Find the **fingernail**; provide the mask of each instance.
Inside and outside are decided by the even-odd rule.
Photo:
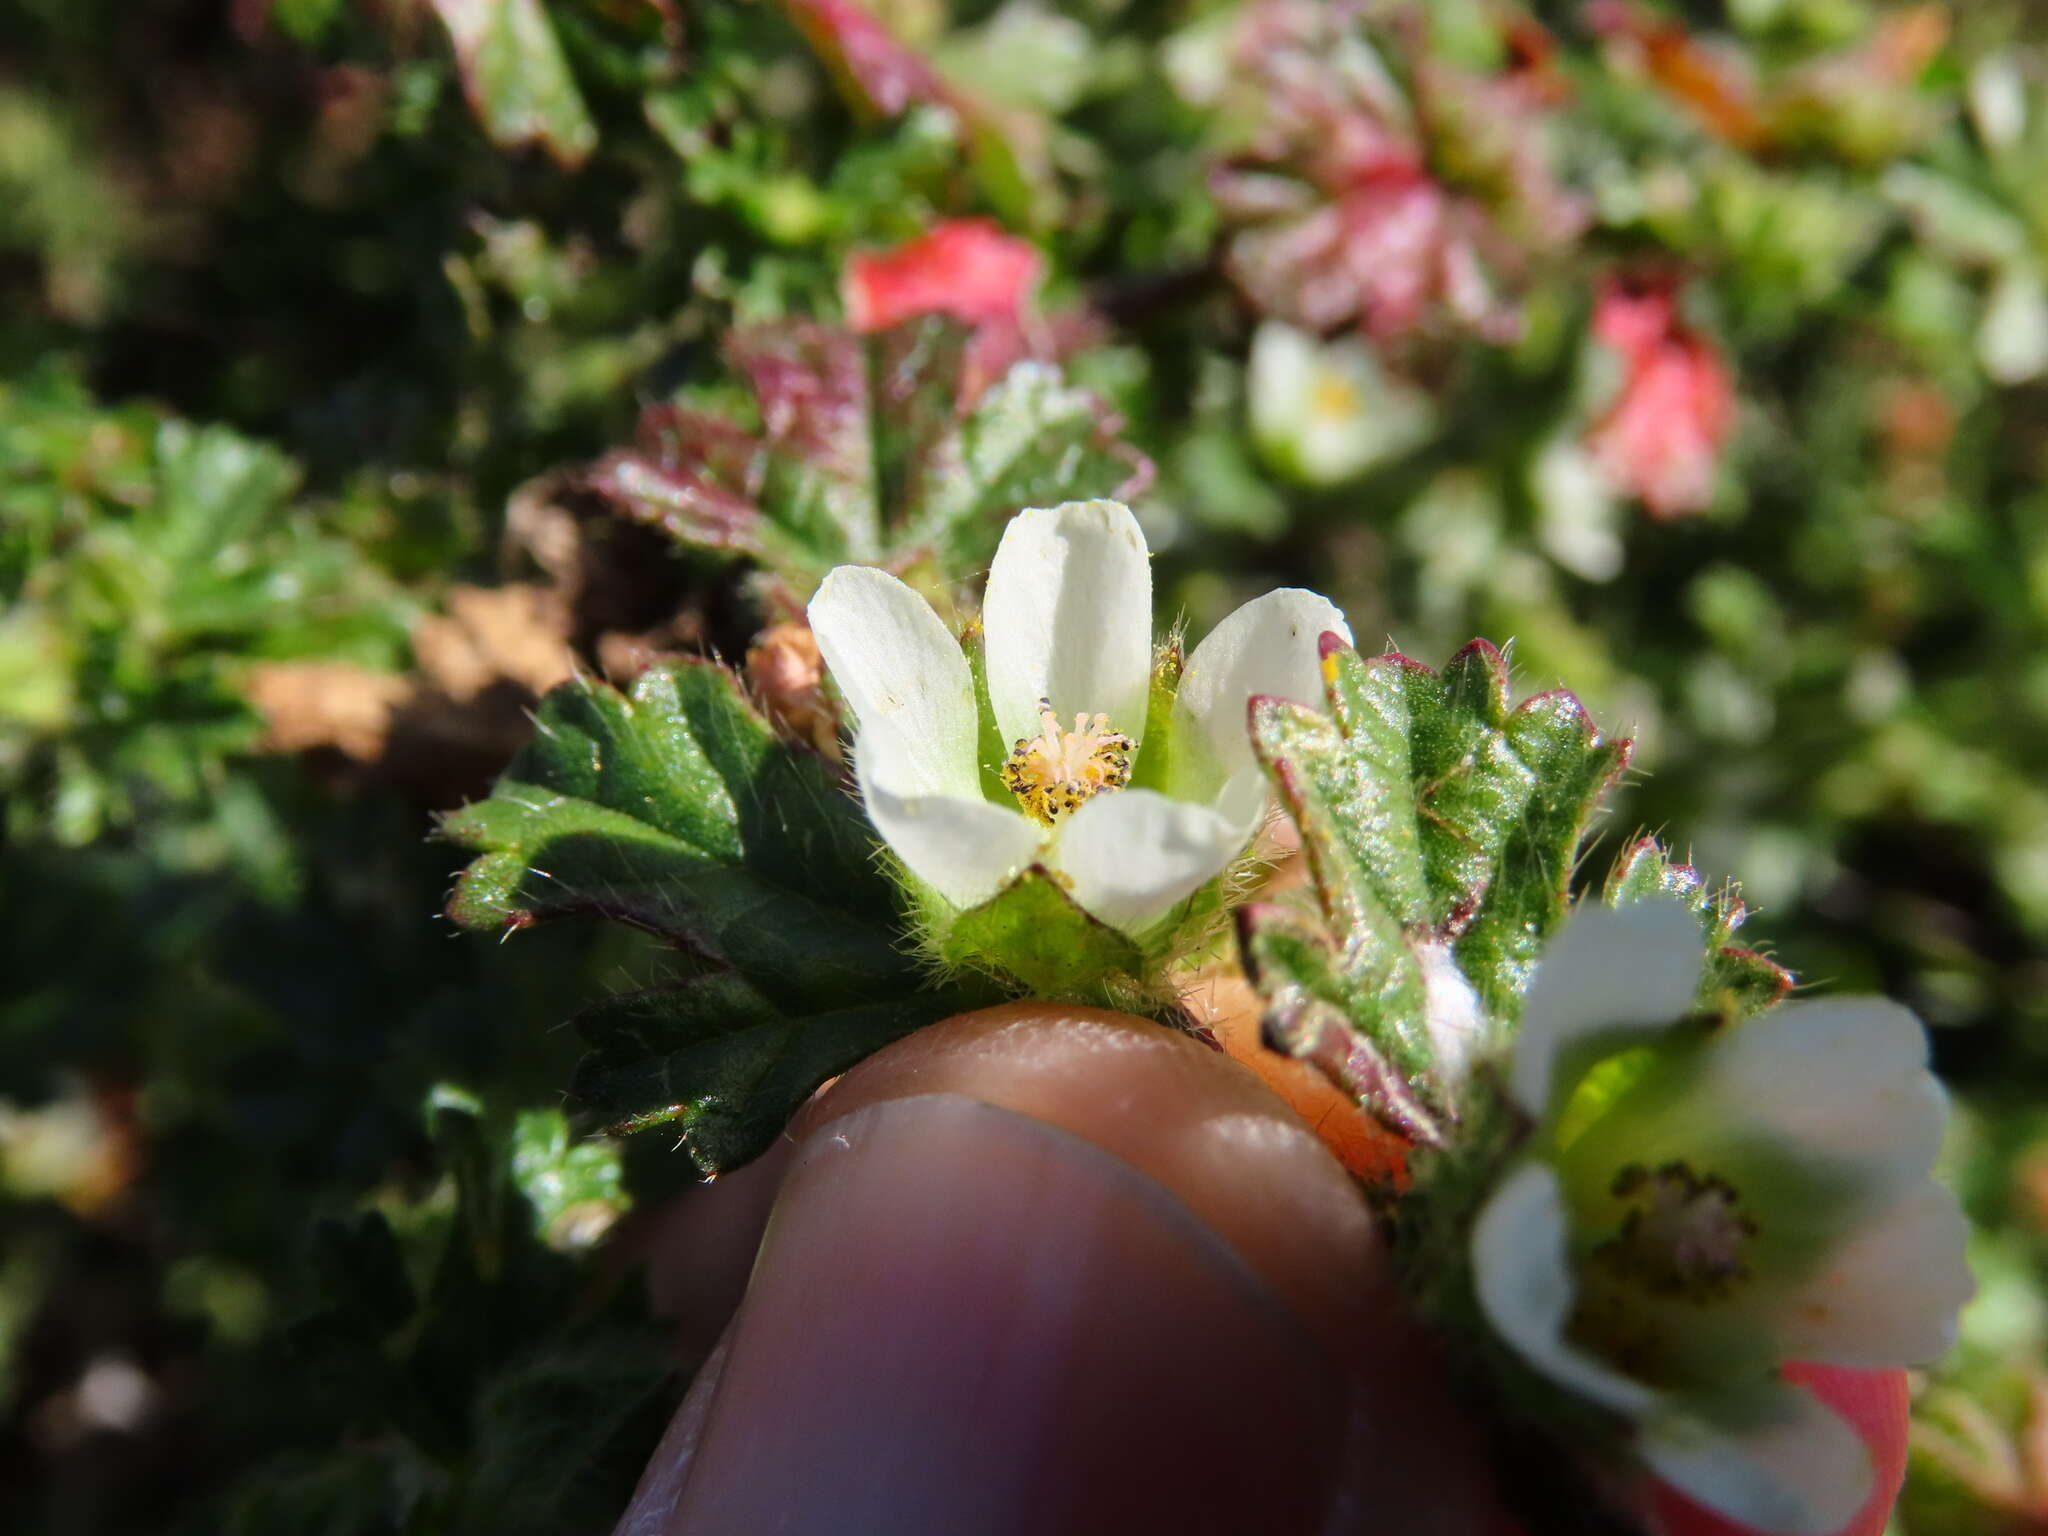
[[[821,1128],[799,1153],[772,1219],[667,1530],[692,1536],[1068,1533],[1315,1531],[1330,1500],[1346,1403],[1343,1378],[1281,1301],[1225,1243],[1164,1188],[1081,1138],[966,1096],[930,1095],[873,1103]]]

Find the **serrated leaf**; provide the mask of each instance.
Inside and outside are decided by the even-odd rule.
[[[1366,660],[1325,636],[1326,714],[1284,701],[1259,699],[1252,706],[1253,741],[1301,835],[1321,913],[1314,923],[1272,907],[1249,908],[1239,924],[1247,968],[1267,1002],[1267,1031],[1284,1047],[1317,1061],[1391,1123],[1410,1130],[1419,1117],[1401,1099],[1400,1081],[1414,1081],[1439,1110],[1448,1080],[1484,1039],[1511,1027],[1542,943],[1566,910],[1569,877],[1588,819],[1627,763],[1629,743],[1605,740],[1568,693],[1539,694],[1510,710],[1507,668],[1498,650],[1481,640],[1464,647],[1440,673],[1395,653]],[[1337,1049],[1329,1037],[1334,1017],[1358,1035],[1352,1050]]]
[[[737,1166],[763,1149],[811,1090],[901,1034],[982,1000],[959,990],[927,991],[918,963],[898,947],[901,918],[895,888],[877,866],[872,834],[851,799],[816,756],[781,742],[741,695],[732,673],[712,663],[680,660],[648,671],[628,693],[583,680],[552,691],[538,709],[537,734],[485,800],[443,819],[443,834],[482,852],[459,879],[448,912],[469,929],[513,929],[560,916],[599,916],[631,924],[688,952],[713,975],[597,1005],[580,1022],[595,1048],[574,1078],[574,1095],[614,1130],[679,1122],[694,1158],[707,1172]]]
[[[541,0],[430,0],[449,32],[467,100],[493,142],[510,148],[539,142],[564,168],[578,167],[597,145],[597,131],[569,69],[567,60]]]
[[[952,569],[981,566],[991,558],[1003,519],[1023,506],[1131,494],[1150,479],[1150,463],[1114,436],[1101,403],[1042,363],[1019,363],[990,387],[978,389],[968,330],[941,317],[923,317],[864,338],[842,328],[797,322],[748,328],[728,338],[726,358],[754,395],[760,420],[757,431],[698,411],[658,405],[643,414],[635,447],[609,454],[590,468],[587,482],[629,518],[658,529],[686,547],[749,557],[764,565],[800,601],[834,565],[852,562],[902,569],[931,558]]]
[[[770,996],[790,1005],[892,996],[906,987],[915,967],[893,944],[894,895],[873,860],[871,835],[854,805],[816,757],[781,743],[741,694],[731,673],[709,662],[679,661],[649,670],[627,694],[588,680],[552,690],[537,711],[535,739],[514,759],[488,799],[443,818],[442,834],[483,854],[461,876],[448,908],[457,923],[475,930],[514,928],[562,916],[593,915],[624,921],[757,980]]]
[[[670,1124],[682,1130],[690,1156],[707,1175],[744,1164],[767,1148],[811,1091],[892,1041],[980,1001],[958,991],[918,993],[887,1001],[801,1013],[790,1012],[736,975],[724,973],[667,987],[626,994],[595,1005],[577,1019],[578,1029],[594,1045],[572,1078],[571,1095],[620,1132]]]
[[[1750,915],[1733,882],[1710,888],[1704,876],[1691,865],[1674,862],[1655,838],[1644,837],[1631,844],[1617,860],[1603,890],[1603,899],[1613,907],[1659,895],[1678,896],[1700,917],[1709,957],[1700,984],[1700,1008],[1740,1020],[1763,1012],[1784,998],[1795,983],[1791,973],[1764,954],[1728,942]]]
[[[1052,997],[1081,996],[1092,979],[1105,975],[1138,975],[1144,971],[1144,957],[1138,946],[1127,936],[1084,912],[1052,875],[1035,866],[994,897],[960,914],[946,935],[945,949],[949,958],[973,957],[999,965],[1033,994]]]

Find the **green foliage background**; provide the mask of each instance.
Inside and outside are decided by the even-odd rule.
[[[1591,198],[1590,224],[1515,284],[1526,325],[1511,346],[1450,329],[1384,355],[1428,394],[1431,428],[1339,484],[1312,485],[1252,421],[1248,360],[1259,317],[1228,276],[1229,220],[1211,172],[1244,145],[1245,125],[1175,85],[1232,17],[1202,0],[877,0],[875,10],[952,81],[953,98],[879,111],[794,0],[0,0],[0,1365],[0,1527],[34,1532],[604,1530],[677,1391],[631,1272],[591,1235],[692,1178],[670,1139],[582,1142],[558,1109],[577,1048],[556,1025],[626,983],[677,980],[651,945],[591,927],[456,940],[438,914],[460,854],[427,840],[432,812],[481,793],[511,750],[444,754],[429,772],[364,773],[269,750],[246,681],[260,663],[318,660],[399,676],[418,620],[519,570],[518,497],[627,443],[646,404],[732,405],[721,342],[738,324],[837,314],[845,258],[959,214],[992,215],[1045,250],[1048,314],[1092,306],[1101,322],[1066,370],[1115,408],[1160,477],[1141,504],[1165,597],[1196,629],[1279,581],[1328,591],[1360,636],[1439,662],[1474,633],[1511,642],[1519,692],[1565,684],[1638,745],[1608,842],[1655,830],[1710,874],[1739,878],[1779,956],[1805,979],[1899,996],[1926,1016],[1963,1109],[1953,1163],[1977,1221],[1983,1297],[1921,1403],[1927,1438],[1900,1521],[1909,1532],[1989,1531],[2048,1496],[1997,1477],[2048,1361],[2048,193],[2048,14],[2026,0],[1958,6],[1931,52],[1886,76],[1866,48],[1903,9],[1859,0],[1701,0],[1656,14],[1698,30],[1781,103],[1771,142],[1731,142],[1595,36],[1580,5],[1532,7],[1557,40],[1559,177]],[[1589,307],[1605,274],[1643,260],[1687,274],[1685,314],[1730,360],[1739,408],[1712,506],[1668,522],[1619,501],[1564,527],[1533,470],[1587,415]],[[653,573],[624,629],[681,614],[679,648],[740,654],[774,594],[718,559],[584,511]],[[1484,77],[1508,68],[1496,9],[1455,0],[1416,41],[1392,3],[1373,8],[1388,46]],[[96,1420],[91,1380],[144,1393],[139,1417]],[[1429,146],[1438,173],[1456,179],[1456,133]]]

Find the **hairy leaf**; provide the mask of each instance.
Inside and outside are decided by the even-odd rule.
[[[706,1172],[734,1166],[758,1153],[817,1084],[903,1032],[970,1004],[963,994],[921,992],[917,963],[897,948],[899,917],[893,888],[875,865],[871,834],[852,802],[817,757],[778,741],[723,667],[685,660],[648,671],[627,694],[587,680],[558,687],[540,705],[535,741],[511,764],[489,798],[444,819],[443,834],[480,852],[450,898],[450,916],[471,930],[516,929],[558,916],[599,916],[627,923],[686,951],[715,973],[683,986],[613,1000],[586,1014],[583,1028],[596,1047],[576,1077],[576,1097],[605,1122],[625,1129],[676,1120]]]
[[[1629,743],[1604,739],[1569,693],[1541,693],[1510,709],[1506,666],[1498,650],[1481,640],[1467,646],[1439,673],[1396,653],[1368,660],[1326,635],[1323,661],[1329,713],[1271,699],[1254,701],[1254,743],[1300,832],[1320,910],[1317,922],[1270,905],[1246,908],[1239,921],[1247,967],[1267,1002],[1267,1032],[1282,1046],[1321,1064],[1385,1119],[1412,1135],[1429,1108],[1408,1101],[1400,1080],[1413,1079],[1426,1099],[1441,1091],[1467,1057],[1511,1026],[1543,941],[1566,910],[1569,875],[1589,818],[1627,763]]]
[[[1703,875],[1691,865],[1674,862],[1655,838],[1644,837],[1627,847],[1609,875],[1602,896],[1611,907],[1657,895],[1679,896],[1700,918],[1708,949],[1708,961],[1700,982],[1700,1007],[1738,1019],[1756,1015],[1778,1003],[1795,984],[1791,973],[1764,954],[1729,942],[1750,914],[1732,881],[1711,889]]]
[[[882,1001],[803,1012],[781,1005],[735,973],[721,973],[667,987],[622,995],[590,1007],[576,1022],[593,1047],[572,1079],[572,1098],[600,1108],[618,1132],[672,1123],[682,1133],[693,1159],[708,1173],[744,1164],[772,1144],[796,1106],[820,1083],[843,1072],[893,1040],[970,1005],[958,991],[914,993]]]

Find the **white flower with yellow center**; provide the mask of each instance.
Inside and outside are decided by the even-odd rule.
[[[1282,472],[1310,486],[1335,486],[1421,446],[1435,431],[1435,410],[1427,393],[1385,371],[1366,342],[1354,335],[1326,342],[1277,320],[1260,325],[1251,348],[1247,386],[1252,434],[1262,454]]]
[[[1293,588],[1271,592],[1234,611],[1189,655],[1169,717],[1148,723],[1154,650],[1149,552],[1132,513],[1116,502],[1096,501],[1023,511],[1007,526],[990,570],[982,618],[990,731],[985,731],[969,657],[925,599],[883,570],[844,565],[828,575],[808,609],[823,657],[855,717],[854,763],[867,814],[910,873],[956,907],[976,906],[1034,864],[1046,868],[1086,913],[1134,936],[1153,928],[1243,851],[1267,812],[1267,789],[1248,742],[1247,705],[1256,694],[1312,703],[1321,697],[1318,644],[1325,631],[1350,638],[1341,614],[1323,597]]]
[[[1471,1237],[1477,1296],[1489,1323],[1541,1374],[1635,1423],[1639,1455],[1655,1473],[1695,1499],[1761,1531],[1817,1536],[1840,1529],[1867,1498],[1873,1473],[1863,1441],[1819,1399],[1780,1380],[1778,1366],[1799,1360],[1869,1369],[1927,1363],[1951,1347],[1959,1308],[1973,1289],[1962,1252],[1967,1229],[1955,1198],[1930,1177],[1947,1110],[1944,1093],[1928,1070],[1923,1028],[1906,1009],[1879,999],[1803,1000],[1730,1024],[1692,1016],[1703,962],[1700,922],[1682,904],[1660,900],[1576,912],[1544,955],[1529,989],[1507,1088],[1538,1125],[1527,1151],[1480,1212]]]

